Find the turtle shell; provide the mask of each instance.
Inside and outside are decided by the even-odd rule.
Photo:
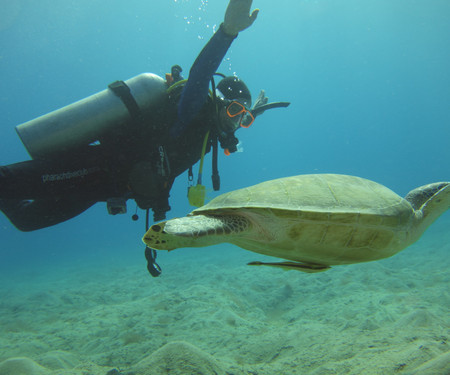
[[[205,205],[193,211],[192,214],[201,214],[207,211],[211,214],[215,212],[219,214],[229,209],[265,209],[278,210],[277,216],[285,214],[290,217],[289,211],[303,212],[312,214],[317,213],[352,215],[362,215],[405,218],[407,220],[413,211],[411,205],[404,199],[383,185],[360,177],[334,174],[311,174],[283,178],[267,181],[259,184],[220,195]]]
[[[253,222],[252,229],[241,235],[229,235],[228,241],[246,249],[268,255],[301,262],[327,265],[355,263],[384,258],[392,255],[408,245],[408,236],[414,220],[414,211],[410,203],[386,187],[369,180],[353,176],[329,174],[295,176],[268,181],[246,188],[229,192],[217,197],[204,206],[192,212],[192,215],[243,215]]]

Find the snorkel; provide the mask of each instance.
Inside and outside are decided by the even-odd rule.
[[[269,103],[261,105],[256,107],[251,110],[252,115],[256,118],[259,114],[260,115],[267,110],[275,108],[285,108],[289,106],[291,102],[271,102],[273,103]]]

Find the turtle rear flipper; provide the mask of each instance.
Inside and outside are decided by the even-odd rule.
[[[259,266],[262,265],[276,267],[281,268],[285,270],[296,270],[307,273],[316,273],[325,271],[331,268],[331,267],[325,265],[311,264],[296,262],[284,261],[286,262],[263,262],[256,261],[246,264],[249,265],[255,265]]]

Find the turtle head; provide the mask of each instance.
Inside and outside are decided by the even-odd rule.
[[[150,248],[158,250],[166,250],[170,251],[182,247],[194,247],[193,239],[195,238],[189,230],[190,221],[188,217],[177,218],[157,223],[150,227],[142,239],[145,244]]]
[[[249,228],[250,223],[247,219],[240,215],[231,215],[215,216],[199,214],[190,215],[190,216],[168,220],[152,225],[144,236],[142,241],[149,247],[158,250],[172,250],[184,247],[201,247],[213,245],[225,242],[231,242],[234,237]]]
[[[438,218],[446,211],[450,208],[450,182],[438,182],[419,187],[409,192],[404,198],[410,203],[414,210],[417,220],[416,238],[420,237],[425,230]]]
[[[170,247],[170,240],[168,244],[166,233],[164,230],[167,221],[165,221],[152,225],[148,230],[142,240],[150,248],[158,250],[172,250],[177,247]]]

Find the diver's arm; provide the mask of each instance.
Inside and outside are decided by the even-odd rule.
[[[208,86],[213,75],[216,71],[235,37],[227,35],[223,30],[222,25],[203,49],[195,61],[189,73],[189,77],[187,82],[183,89],[180,100],[178,104],[178,119],[171,130],[171,135],[175,137],[180,136],[184,129],[194,118],[204,104],[208,95]]]
[[[230,0],[229,4],[226,11],[224,22],[203,49],[195,61],[190,71],[188,80],[183,90],[178,106],[178,119],[171,130],[172,137],[178,137],[197,114],[207,99],[209,82],[217,69],[234,39],[237,37],[238,33],[251,25],[257,17],[259,10],[255,10],[249,15],[252,0]]]

